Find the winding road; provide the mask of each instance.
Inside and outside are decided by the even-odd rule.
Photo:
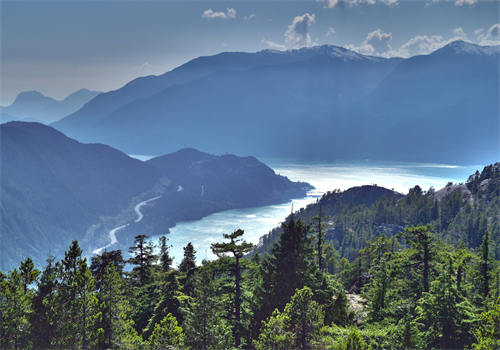
[[[102,251],[115,244],[118,242],[116,235],[117,232],[130,225],[129,223],[122,225],[118,226],[109,231],[108,235],[110,239],[110,243],[102,247],[93,250],[93,254],[101,254]],[[144,215],[141,211],[141,208],[150,202],[154,201],[160,198],[162,196],[158,196],[148,199],[137,204],[134,208],[135,214],[136,212],[137,218],[133,221],[136,223],[140,222],[143,219]]]

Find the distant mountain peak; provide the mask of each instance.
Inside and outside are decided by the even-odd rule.
[[[81,89],[70,94],[63,100],[57,100],[42,93],[36,90],[24,91],[18,94],[12,104],[4,107],[0,107],[0,122],[4,122],[13,120],[36,121],[47,123],[53,122],[77,110],[100,93],[99,91],[93,91],[86,89]]]
[[[260,53],[282,54],[285,55],[308,56],[312,57],[315,56],[324,56],[336,58],[340,58],[346,60],[383,60],[386,58],[371,56],[367,56],[346,48],[338,46],[325,44],[326,45],[320,45],[308,47],[304,47],[296,49],[292,49],[281,51],[273,49],[266,49],[259,52]]]
[[[431,54],[443,55],[441,54],[477,55],[494,55],[500,53],[500,45],[492,46],[482,46],[468,41],[460,40],[456,40],[437,50]]]
[[[52,98],[44,95],[40,92],[35,90],[31,90],[29,91],[25,91],[21,92],[17,95],[13,104],[19,103],[36,101],[41,100],[53,100]]]

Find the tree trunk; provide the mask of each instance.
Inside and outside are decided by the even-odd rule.
[[[323,271],[323,267],[322,250],[322,238],[323,240],[322,233],[321,220],[322,212],[322,208],[320,203],[318,222],[318,237],[317,254],[319,269],[321,271]]]
[[[429,290],[429,244],[426,237],[424,240],[423,244],[424,254],[424,258],[423,265],[424,263],[423,278],[423,286],[424,292],[428,292]]]
[[[235,334],[235,346],[238,347],[240,346],[240,306],[241,302],[240,300],[241,296],[240,281],[241,278],[240,273],[239,256],[236,256],[235,265],[235,282],[236,286],[235,291],[235,322],[236,320],[234,336]]]

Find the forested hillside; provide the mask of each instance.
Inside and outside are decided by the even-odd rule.
[[[145,235],[136,236],[134,245],[130,247],[131,258],[125,262],[121,250],[107,251],[87,261],[75,240],[59,262],[49,257],[44,270],[38,271],[28,257],[17,268],[0,274],[0,348],[11,349],[110,349],[459,349],[463,348],[496,349],[500,347],[500,266],[495,246],[498,225],[499,167],[497,163],[470,177],[465,186],[449,186],[443,191],[424,192],[415,187],[404,197],[388,190],[370,187],[326,194],[321,200],[322,215],[317,218],[312,206],[287,218],[267,254],[247,256],[253,246],[245,242],[243,230],[229,232],[211,247],[219,259],[195,265],[196,252],[190,243],[185,247],[183,261],[176,267],[172,265],[167,237],[162,238],[155,248]],[[346,258],[340,256],[335,247],[343,247]],[[356,232],[364,234],[357,239]]]
[[[464,184],[449,184],[438,192],[431,188],[427,191],[415,185],[405,196],[377,186],[365,186],[352,188],[342,192],[337,190],[327,193],[319,200],[294,214],[298,218],[313,224],[312,230],[317,232],[318,218],[321,209],[321,225],[327,242],[332,245],[340,256],[352,260],[357,256],[358,250],[364,247],[367,241],[373,240],[381,234],[391,236],[403,231],[406,226],[431,224],[446,242],[454,244],[462,242],[468,247],[474,249],[480,246],[484,232],[489,231],[491,235],[492,249],[495,259],[500,259],[500,163],[494,163],[470,176]],[[283,229],[277,228],[262,237],[256,252],[261,253],[270,250],[272,244],[277,241]]]
[[[26,257],[31,257],[37,266],[41,266],[49,253],[61,258],[66,247],[74,239],[79,240],[81,246],[91,251],[110,242],[108,232],[116,227],[130,223],[121,233],[120,245],[112,248],[125,248],[132,243],[137,232],[166,232],[179,221],[198,219],[217,211],[286,202],[291,199],[304,196],[311,187],[308,183],[294,182],[285,177],[275,174],[273,170],[253,157],[240,157],[228,154],[221,156],[212,155],[192,149],[186,149],[142,162],[104,144],[83,144],[48,126],[38,123],[10,122],[0,125],[1,154],[0,187],[0,268],[6,270],[17,265],[18,261]],[[138,203],[153,198],[158,198],[143,219],[137,220],[134,208]]]

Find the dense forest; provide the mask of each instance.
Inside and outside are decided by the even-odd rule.
[[[28,257],[14,270],[0,274],[0,348],[5,349],[239,349],[455,349],[459,348],[500,349],[500,278],[499,243],[500,164],[496,163],[471,176],[465,185],[450,185],[439,191],[423,191],[417,186],[404,196],[372,186],[351,191],[326,193],[317,203],[289,216],[280,228],[263,239],[257,248],[246,242],[242,229],[225,235],[211,247],[218,259],[196,265],[196,251],[191,243],[184,248],[184,257],[177,267],[173,266],[167,237],[163,237],[155,247],[146,235],[137,235],[126,259],[120,250],[106,251],[87,260],[77,242],[73,242],[60,262],[49,257],[41,272]]]

